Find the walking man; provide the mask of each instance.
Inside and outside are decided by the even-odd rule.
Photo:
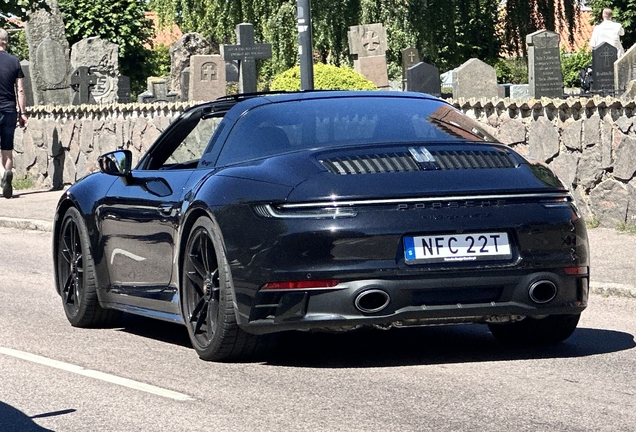
[[[621,24],[613,21],[612,19],[613,13],[611,8],[605,8],[602,13],[603,21],[599,24],[595,26],[589,44],[592,49],[600,45],[605,42],[609,43],[617,49],[617,56],[620,57],[624,54],[624,50],[619,37],[624,35],[624,30]]]
[[[13,194],[12,182],[13,178],[13,145],[15,130],[17,124],[25,128],[28,122],[25,111],[25,98],[22,80],[24,75],[18,58],[6,51],[8,44],[9,37],[6,29],[0,29],[0,148],[2,164],[4,170],[0,183],[0,187],[5,198],[11,198]]]

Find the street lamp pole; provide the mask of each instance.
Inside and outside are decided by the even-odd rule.
[[[299,48],[301,84],[301,90],[313,90],[314,86],[313,64],[312,28],[311,21],[310,0],[297,0],[297,21]]]

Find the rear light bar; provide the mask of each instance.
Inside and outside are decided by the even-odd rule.
[[[339,284],[340,281],[336,279],[328,279],[326,280],[307,280],[295,281],[273,282],[265,283],[261,288],[261,290],[305,290],[328,289],[332,288]]]

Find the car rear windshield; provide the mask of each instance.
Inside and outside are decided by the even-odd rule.
[[[367,144],[378,144],[449,141],[497,141],[482,129],[477,122],[442,101],[400,97],[348,97],[279,102],[256,107],[244,114],[231,131],[217,162],[222,165],[304,149],[355,146]]]

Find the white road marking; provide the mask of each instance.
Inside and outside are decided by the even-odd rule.
[[[184,401],[195,400],[187,395],[129,379],[94,370],[88,369],[75,365],[55,360],[25,352],[8,348],[0,347],[0,354],[6,355],[73,373],[134,389],[160,396],[180,401]]]

